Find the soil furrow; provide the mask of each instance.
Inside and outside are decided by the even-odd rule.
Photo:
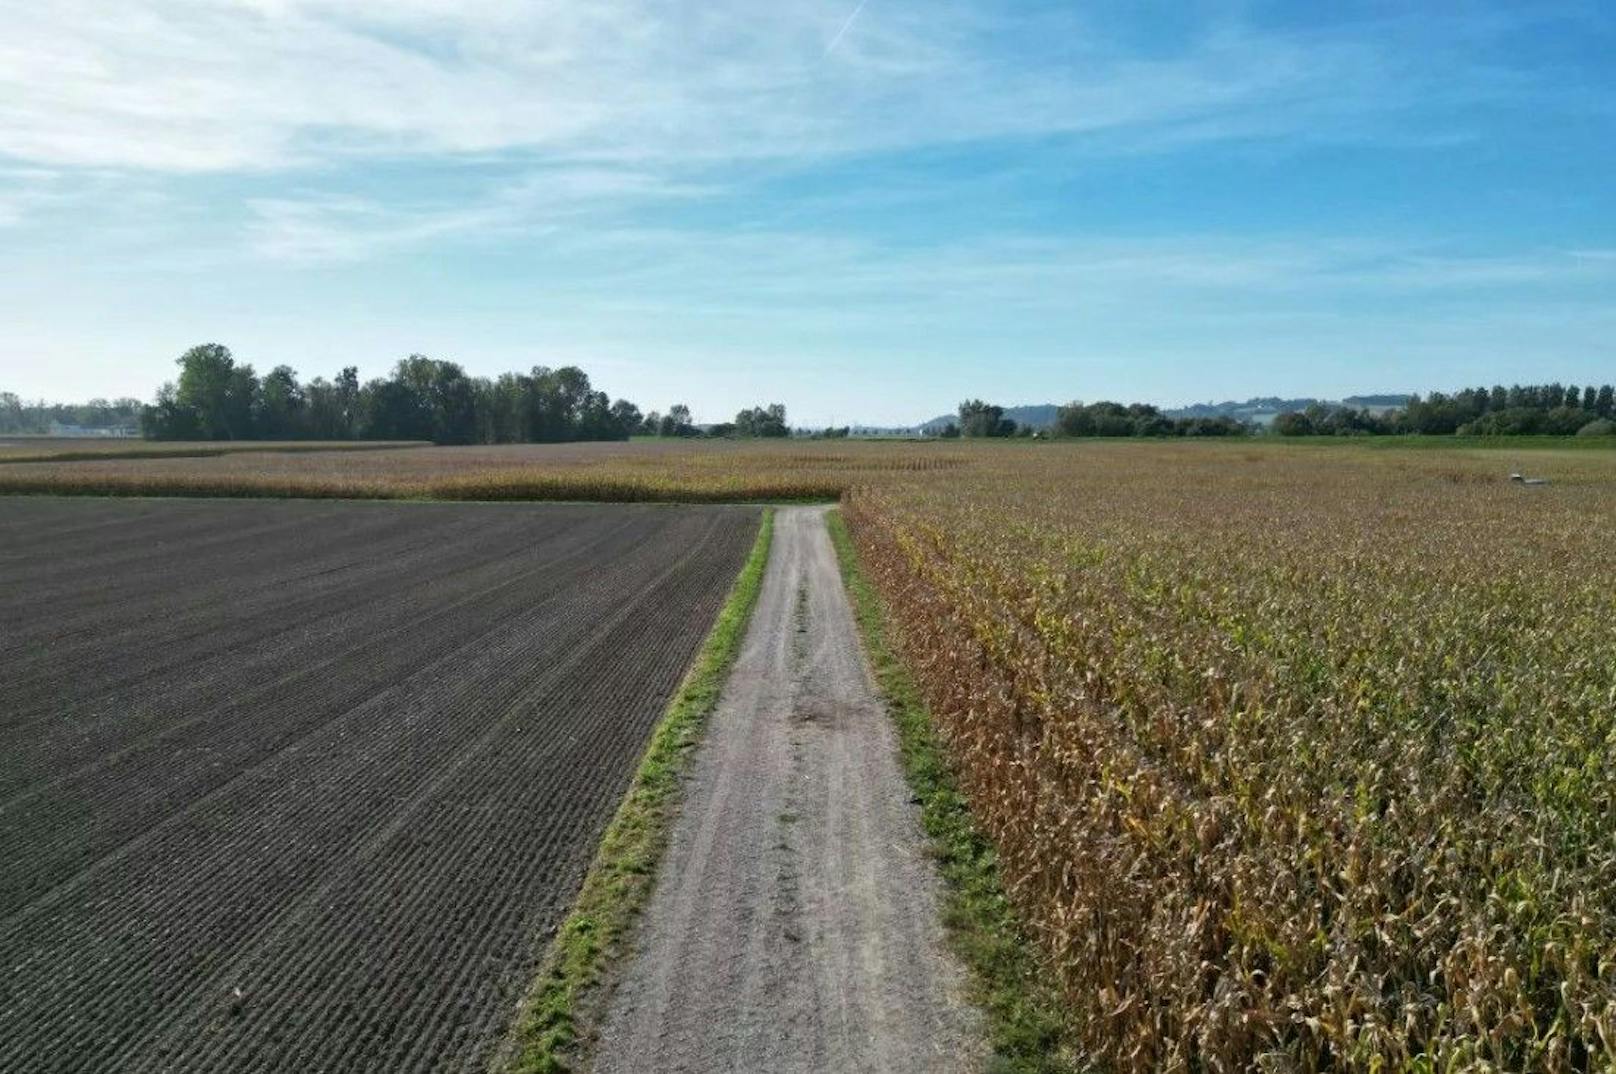
[[[11,501],[8,523],[38,509],[40,524],[6,528],[5,540],[49,541],[52,524],[78,527],[80,547],[148,525],[172,534],[172,518],[153,507],[181,507],[196,527],[249,531],[271,506],[303,526],[259,529],[245,547],[204,539],[200,547],[231,552],[243,579],[218,564],[172,580],[191,610],[252,593],[251,615],[278,620],[285,645],[269,659],[202,663],[206,684],[127,627],[166,599],[138,557],[121,562],[129,608],[99,645],[132,673],[160,662],[163,674],[132,677],[124,688],[151,722],[130,742],[111,712],[75,708],[92,690],[66,700],[58,724],[78,722],[84,751],[50,756],[73,771],[52,792],[0,816],[4,859],[23,888],[49,874],[63,879],[0,926],[0,1067],[8,1071],[329,1070],[471,1070],[483,1067],[532,971],[545,930],[558,920],[642,746],[749,548],[758,512],[750,509],[259,503],[172,504]],[[85,607],[117,605],[93,587],[79,586],[82,602],[37,603],[26,628],[48,640],[53,623],[82,632]],[[425,522],[443,557],[476,563],[417,585],[418,545],[402,534]],[[391,567],[399,597],[344,610],[309,596],[364,575],[363,592],[381,595]],[[368,560],[344,541],[384,546],[396,559]],[[156,554],[149,563],[176,572],[185,558]],[[65,733],[46,722],[21,734]],[[333,540],[295,533],[334,528]]]

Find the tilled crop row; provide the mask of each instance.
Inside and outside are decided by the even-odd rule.
[[[471,1070],[484,1068],[651,729],[716,611],[750,544],[758,512],[743,509],[237,502],[162,504],[11,500],[0,518],[0,559],[28,557],[58,521],[82,553],[87,535],[119,533],[118,571],[88,585],[57,570],[14,576],[4,621],[26,635],[26,677],[9,698],[40,717],[50,689],[61,693],[57,712],[6,729],[18,742],[0,762],[0,980],[0,1069],[21,1071],[304,1070]],[[109,672],[86,682],[50,665],[52,622],[80,626],[89,605],[106,612],[99,649],[77,635],[60,652]],[[176,576],[165,590],[121,538],[147,524],[164,533],[148,560]],[[190,513],[190,535],[176,534],[165,510]],[[27,610],[31,583],[61,596]],[[175,614],[212,625],[201,635],[175,626]],[[288,531],[265,521],[291,516],[304,524]],[[124,528],[96,524],[121,514]]]
[[[84,861],[132,830],[143,830],[148,815],[167,815],[179,802],[191,802],[230,773],[250,767],[256,759],[299,742],[334,715],[353,717],[356,704],[401,675],[428,664],[451,673],[491,634],[504,630],[509,617],[519,615],[540,619],[547,614],[530,606],[553,598],[570,573],[560,567],[596,553],[580,548],[571,555],[521,568],[521,574],[490,582],[480,576],[460,579],[452,594],[436,587],[426,608],[412,600],[406,614],[394,614],[382,628],[354,631],[351,614],[338,617],[334,631],[304,630],[297,646],[261,645],[251,668],[229,665],[195,670],[196,680],[221,692],[199,700],[187,689],[163,695],[164,714],[181,714],[129,744],[113,734],[109,751],[94,761],[83,760],[35,793],[24,792],[6,801],[19,837],[41,852],[63,809],[100,814],[90,839],[66,834],[67,852]],[[34,886],[54,878],[37,860],[0,865],[0,913],[13,905],[12,869],[24,869]],[[630,560],[603,566],[593,584],[609,584],[625,571],[636,573],[643,566]],[[267,708],[294,714],[273,722],[252,720],[252,714]],[[137,791],[128,787],[131,772],[141,775]],[[566,598],[576,604],[581,592],[574,585]],[[352,668],[358,670],[333,682],[333,673]],[[460,638],[459,648],[445,647],[445,638]],[[120,730],[147,723],[125,720]],[[32,840],[22,833],[31,827],[37,831]]]

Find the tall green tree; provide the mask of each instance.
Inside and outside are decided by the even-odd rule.
[[[640,432],[646,420],[637,405],[625,399],[618,399],[612,404],[611,411],[616,426],[624,438]]]
[[[753,437],[776,438],[790,436],[790,431],[785,408],[782,404],[775,403],[764,407],[758,407],[740,411],[735,418],[735,434],[744,437]]]
[[[690,409],[684,403],[678,403],[671,406],[660,422],[657,434],[663,437],[682,437],[695,435],[696,431],[692,422]]]
[[[140,420],[141,434],[148,439],[167,440],[194,440],[202,438],[202,428],[199,415],[193,407],[183,404],[179,401],[177,388],[171,381],[162,385],[153,404],[142,409]]]
[[[236,364],[229,348],[221,344],[211,343],[193,347],[177,360],[181,370],[175,391],[175,405],[194,411],[199,438],[212,440],[249,439],[253,434],[253,417],[259,384],[251,366]]]
[[[962,435],[966,437],[1007,437],[1015,434],[1015,422],[1004,417],[1004,408],[978,399],[971,399],[961,403],[958,409],[959,425]]]
[[[295,371],[290,366],[278,365],[265,375],[259,387],[255,425],[259,436],[268,439],[297,439],[308,434],[305,422],[308,401],[305,390],[298,382]]]

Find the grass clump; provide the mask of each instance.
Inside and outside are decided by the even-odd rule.
[[[620,952],[632,925],[648,901],[676,805],[680,779],[707,720],[719,700],[724,681],[737,656],[760,591],[772,541],[774,511],[765,508],[756,542],[692,667],[654,733],[625,799],[608,827],[572,909],[546,955],[534,986],[517,1017],[502,1068],[510,1074],[552,1074],[573,1069],[581,1050],[591,995],[609,961]]]
[[[876,681],[897,728],[903,771],[920,804],[923,823],[945,883],[943,915],[951,943],[973,974],[973,1000],[984,1010],[992,1053],[991,1074],[1062,1074],[1081,1069],[1069,1042],[1068,1016],[1058,991],[1051,987],[1001,885],[993,846],[977,828],[966,800],[957,785],[926,706],[909,673],[888,644],[889,618],[881,598],[860,569],[858,554],[839,510],[827,515],[827,525]]]

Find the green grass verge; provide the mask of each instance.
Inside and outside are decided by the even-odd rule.
[[[654,733],[626,797],[609,826],[573,906],[546,955],[537,979],[518,1014],[503,1069],[510,1074],[547,1074],[570,1070],[578,1059],[592,991],[609,962],[620,953],[634,921],[649,899],[677,800],[680,777],[719,698],[724,681],[737,656],[760,591],[773,535],[773,509],[765,509],[756,542],[692,667]]]
[[[1316,436],[1286,437],[1273,434],[1269,436],[1246,438],[1244,442],[1277,443],[1292,446],[1323,448],[1346,446],[1382,450],[1404,449],[1437,451],[1452,450],[1512,450],[1517,449],[1595,451],[1616,449],[1616,436],[1582,437],[1571,435],[1425,435],[1404,434],[1367,436]]]
[[[991,1054],[990,1074],[1065,1074],[1086,1069],[1075,1057],[1070,1012],[1041,969],[999,880],[994,849],[976,827],[966,801],[958,788],[928,710],[913,681],[887,641],[892,626],[883,601],[860,569],[857,553],[839,510],[827,515],[829,531],[874,674],[897,729],[904,773],[921,806],[923,824],[945,882],[943,916],[951,944],[972,973],[972,999],[984,1010]]]

